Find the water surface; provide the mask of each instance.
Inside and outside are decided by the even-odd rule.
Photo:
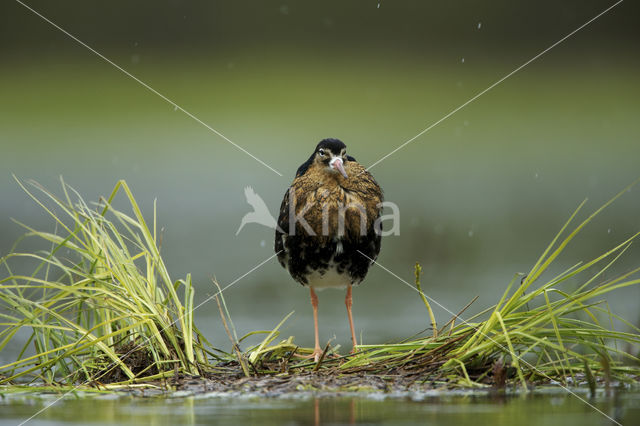
[[[640,421],[640,392],[620,392],[610,397],[601,395],[591,400],[582,389],[577,391],[588,404],[558,388],[532,395],[489,396],[463,392],[439,395],[435,392],[383,399],[378,395],[319,398],[303,394],[298,397],[268,399],[243,396],[232,398],[208,395],[167,398],[112,397],[84,398],[68,397],[56,403],[28,422],[31,426],[41,426],[59,424],[88,424],[97,425],[120,424],[168,424],[210,425],[253,424],[261,425],[366,424],[399,424],[403,425],[426,424],[473,426],[486,424],[496,426],[561,424],[565,426],[580,426],[616,424],[633,425]],[[1,415],[0,425],[18,424],[56,400],[53,396],[45,398],[19,397],[13,396],[0,401]]]

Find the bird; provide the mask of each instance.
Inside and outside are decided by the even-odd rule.
[[[255,192],[251,186],[247,186],[245,189],[245,196],[247,203],[253,207],[253,211],[246,214],[242,218],[241,223],[236,233],[236,237],[240,232],[246,223],[257,223],[275,229],[277,226],[276,220],[271,214],[264,200]]]
[[[320,141],[309,158],[298,168],[292,183],[285,193],[280,208],[275,235],[275,250],[279,262],[299,284],[309,288],[313,310],[315,346],[311,355],[317,363],[322,353],[319,343],[318,318],[318,299],[316,291],[326,288],[346,288],[345,302],[353,346],[352,352],[356,352],[357,346],[352,313],[352,287],[361,283],[380,252],[382,228],[380,218],[382,210],[383,192],[373,176],[351,156],[346,154],[346,145],[338,139],[328,138]]]

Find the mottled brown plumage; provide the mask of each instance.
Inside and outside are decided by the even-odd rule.
[[[345,178],[340,173],[327,173],[324,165],[318,162],[313,162],[305,173],[295,178],[291,186],[296,199],[295,214],[299,215],[303,209],[308,208],[303,217],[317,236],[325,238],[332,238],[339,235],[339,213],[341,208],[344,212],[344,229],[342,233],[359,234],[363,225],[367,230],[379,216],[380,203],[383,199],[382,192],[370,173],[361,165],[355,161],[345,161],[344,168],[349,177]],[[280,212],[282,224],[287,226],[285,232],[289,231],[289,191],[287,191]],[[301,223],[296,223],[297,231],[304,232],[306,231]],[[327,229],[323,230],[323,214],[327,219]]]
[[[275,238],[275,248],[280,262],[297,282],[310,287],[316,330],[316,347],[314,355],[318,356],[320,352],[317,329],[317,298],[313,288],[338,287],[347,287],[347,305],[354,347],[356,343],[351,316],[351,286],[359,283],[365,278],[372,259],[376,258],[380,249],[380,224],[377,220],[380,216],[383,198],[382,191],[371,174],[352,157],[346,155],[346,145],[337,139],[325,139],[319,143],[310,158],[299,169],[290,187],[286,192],[281,206]]]

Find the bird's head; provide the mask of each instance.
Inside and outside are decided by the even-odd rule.
[[[344,167],[344,163],[349,160],[346,154],[346,146],[341,140],[330,138],[320,141],[315,149],[313,161],[317,165],[324,168],[331,173],[340,173],[345,178],[349,178]]]

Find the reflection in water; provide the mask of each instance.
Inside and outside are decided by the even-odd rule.
[[[356,407],[358,399],[353,397],[341,399],[331,399],[315,397],[313,399],[313,411],[314,425],[318,425],[330,423],[334,423],[354,425],[358,423],[358,419]]]
[[[375,396],[334,398],[298,395],[294,398],[260,398],[242,394],[233,398],[204,395],[168,398],[155,397],[139,398],[70,397],[55,404],[28,423],[36,426],[62,423],[139,424],[209,424],[213,425],[244,424],[276,425],[283,424],[413,424],[434,423],[446,425],[477,426],[481,424],[496,426],[559,424],[566,426],[584,426],[608,424],[608,419],[583,402],[561,390],[554,388],[549,391],[530,395],[485,396],[470,394],[460,394],[414,393],[402,398],[381,399]],[[621,424],[640,424],[640,392],[614,392],[614,396],[608,399],[603,392],[588,402]],[[13,396],[0,399],[0,425],[20,423],[53,401],[54,396],[43,397]],[[579,394],[586,396],[586,391]]]

